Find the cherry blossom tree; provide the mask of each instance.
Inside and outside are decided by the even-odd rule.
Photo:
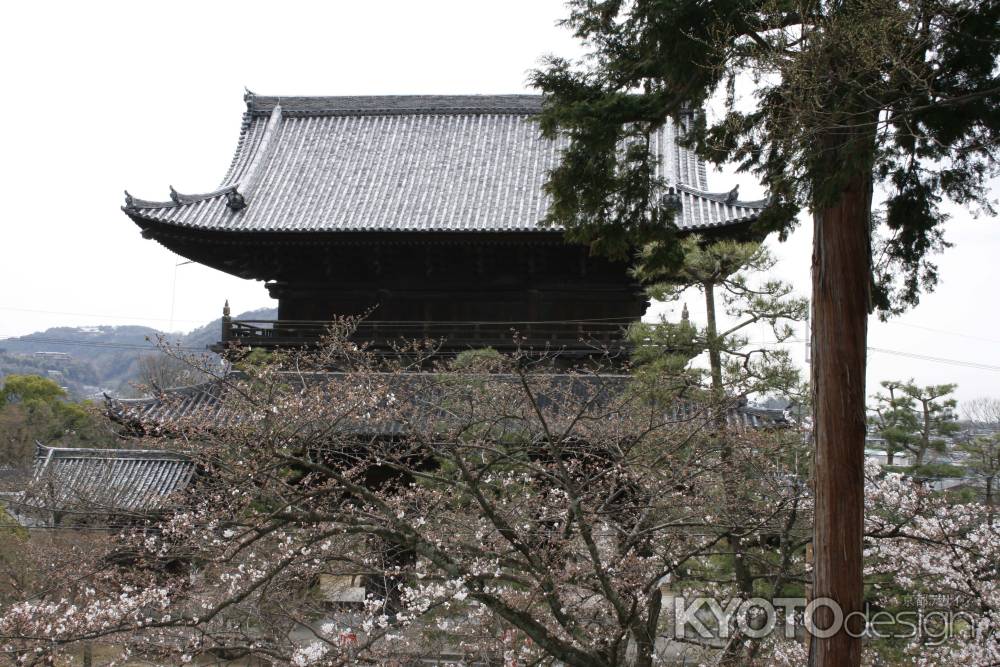
[[[696,404],[683,397],[685,383],[663,377],[654,392],[629,376],[583,369],[554,372],[552,359],[479,355],[455,365],[434,360],[418,345],[393,360],[376,358],[336,333],[321,351],[277,353],[217,379],[221,399],[211,409],[143,425],[159,447],[180,448],[197,462],[200,474],[167,512],[139,518],[48,574],[45,584],[27,592],[0,612],[0,646],[19,664],[42,664],[86,641],[141,652],[142,658],[169,663],[252,657],[273,664],[403,664],[422,656],[446,656],[495,664],[650,665],[689,643],[713,653],[719,647],[696,639],[668,640],[669,602],[678,591],[739,595],[732,562],[739,556],[757,594],[783,594],[805,584],[804,546],[808,538],[808,491],[790,449],[802,442],[798,432],[749,429],[729,406]],[[718,439],[710,436],[718,411],[733,415],[727,455],[742,481],[735,502],[720,478]],[[772,649],[747,636],[728,654],[763,661]],[[354,590],[364,581],[365,594],[352,602],[332,601],[323,591],[343,583]],[[742,527],[740,554],[730,547],[732,526]]]
[[[869,510],[866,521],[866,573],[869,584],[869,601],[881,611],[895,611],[893,626],[902,655],[917,665],[994,665],[1000,661],[1000,522],[979,503],[949,504],[948,500],[918,482],[897,473],[883,474],[871,459],[867,465],[866,502]],[[872,621],[878,617],[869,613],[869,631],[881,630]]]

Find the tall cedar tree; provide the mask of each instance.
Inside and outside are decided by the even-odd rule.
[[[997,167],[994,155],[1000,136],[1000,3],[996,0],[850,0],[807,2],[739,0],[571,0],[566,24],[591,52],[581,64],[550,57],[532,82],[548,95],[541,128],[550,137],[564,132],[571,142],[546,186],[554,199],[546,222],[566,228],[569,238],[591,244],[592,250],[622,257],[650,243],[658,249],[645,260],[675,266],[681,257],[669,194],[657,178],[646,138],[669,117],[689,128],[690,141],[715,162],[733,161],[759,176],[769,190],[771,204],[755,225],[755,232],[786,234],[803,206],[813,216],[813,395],[816,442],[815,595],[837,599],[845,614],[862,609],[863,469],[867,316],[877,307],[887,314],[917,302],[920,290],[932,288],[938,276],[928,255],[943,248],[941,199],[977,204],[991,213],[984,186]],[[812,642],[811,665],[859,665],[861,641],[842,633]],[[716,123],[695,112],[713,98],[725,98],[725,112]],[[738,85],[750,79],[756,85],[750,100],[737,96]],[[886,193],[877,216],[872,213],[875,186]],[[878,265],[872,263],[873,230],[879,232]]]

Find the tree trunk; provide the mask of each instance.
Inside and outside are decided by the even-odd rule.
[[[633,639],[636,645],[636,657],[634,663],[635,667],[653,667],[656,652],[656,639],[658,635],[658,627],[662,609],[662,591],[658,586],[651,594],[646,606],[646,623],[637,623],[632,633]],[[667,613],[673,613],[672,606]]]
[[[732,445],[726,432],[727,405],[722,368],[721,345],[718,335],[717,315],[714,295],[715,283],[710,280],[703,283],[706,305],[706,334],[710,365],[712,403],[715,437],[718,439],[727,517],[731,522],[726,537],[733,559],[733,572],[738,591],[746,599],[753,597],[753,579],[747,564],[742,537],[745,528],[735,520],[739,511],[738,500],[738,481],[733,463]],[[741,663],[745,643],[738,641],[730,641],[719,660],[721,666],[737,665]]]
[[[929,409],[929,401],[922,401],[923,419],[923,429],[919,457],[917,463],[918,466],[923,465],[926,453],[930,448],[931,423]]]
[[[871,173],[861,173],[845,181],[837,197],[828,205],[814,209],[813,293],[812,298],[813,353],[812,370],[815,445],[814,599],[831,598],[839,605],[845,616],[863,609],[862,548],[864,505],[865,388],[867,319],[870,305],[870,235]],[[809,664],[814,667],[850,667],[860,665],[861,639],[851,637],[842,629],[829,638],[812,637]],[[820,607],[813,618],[817,628],[824,629],[832,625],[833,616],[829,609]]]
[[[717,407],[722,404],[724,397],[723,379],[722,375],[721,346],[718,336],[717,318],[714,294],[715,283],[707,280],[702,286],[705,294],[706,306],[706,334],[710,365],[711,380],[713,399]],[[724,425],[725,413],[716,420]]]

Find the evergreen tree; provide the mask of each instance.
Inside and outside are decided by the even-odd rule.
[[[695,234],[682,240],[683,260],[679,268],[667,269],[652,262],[641,262],[636,274],[649,285],[648,292],[653,298],[664,301],[676,301],[687,289],[694,288],[702,293],[705,305],[705,327],[701,331],[687,320],[687,304],[680,326],[662,322],[653,326],[641,325],[642,332],[672,326],[671,335],[688,332],[682,350],[689,356],[708,352],[710,385],[715,402],[720,403],[729,398],[769,393],[795,397],[801,390],[799,374],[785,350],[752,347],[745,332],[751,326],[762,323],[769,325],[777,342],[787,341],[794,333],[789,323],[805,319],[808,305],[805,299],[793,297],[791,285],[771,278],[756,279],[773,269],[776,260],[762,243],[726,240],[710,242]],[[729,326],[720,326],[720,317],[724,313],[730,320]],[[722,310],[716,303],[721,294]],[[656,252],[648,247],[646,252]]]
[[[993,511],[995,482],[1000,472],[1000,432],[989,435],[975,437],[959,444],[959,448],[969,455],[965,467],[973,474],[981,478],[984,485],[986,505]]]
[[[912,398],[900,391],[902,383],[897,381],[882,381],[881,385],[887,392],[873,395],[875,401],[870,422],[876,433],[883,439],[887,465],[891,466],[895,464],[895,456],[909,449],[914,443],[917,424]]]
[[[1000,81],[996,68],[1000,47],[1000,4],[994,0],[844,0],[806,4],[741,0],[574,0],[566,23],[592,52],[581,65],[552,57],[533,80],[549,96],[541,127],[550,137],[564,132],[570,141],[547,186],[554,200],[547,219],[597,251],[625,257],[634,246],[651,248],[644,260],[675,268],[683,258],[670,206],[647,145],[650,131],[670,118],[689,131],[690,140],[717,162],[732,161],[760,176],[769,190],[771,204],[756,223],[756,232],[788,232],[800,207],[813,214],[813,409],[817,445],[816,476],[815,595],[834,598],[846,614],[862,610],[862,497],[867,316],[877,305],[887,313],[917,302],[921,288],[933,287],[937,276],[929,255],[944,247],[939,204],[943,198],[990,207],[985,198],[985,181],[996,169],[995,151],[1000,139]],[[813,665],[858,665],[861,641],[843,632],[812,642]],[[690,112],[718,95],[725,97],[726,113],[715,123]],[[878,266],[872,265],[873,223],[877,219],[883,229]],[[889,191],[880,216],[871,215],[875,185]],[[749,78],[757,85],[751,100],[737,96],[738,85]]]
[[[918,468],[926,463],[927,455],[932,452],[942,454],[946,452],[950,438],[960,431],[955,410],[958,401],[949,397],[958,386],[954,384],[919,386],[912,379],[908,382],[885,381],[881,383],[888,393],[874,396],[877,402],[875,422],[879,433],[886,441],[887,459],[902,451],[913,455],[914,467]],[[886,462],[892,466],[892,459]]]
[[[918,427],[915,442],[906,447],[915,457],[915,465],[919,467],[925,463],[929,452],[945,453],[951,438],[960,430],[955,409],[958,401],[948,396],[957,388],[957,384],[918,386],[912,381],[902,386],[903,393],[911,400],[915,410]]]
[[[791,286],[774,279],[755,280],[755,275],[765,274],[774,267],[775,261],[763,243],[726,240],[710,241],[696,235],[682,240],[683,260],[679,267],[669,269],[648,261],[639,263],[638,276],[650,285],[647,291],[655,299],[672,301],[691,288],[699,289],[704,297],[706,326],[701,331],[690,322],[686,304],[680,324],[638,325],[640,330],[673,352],[663,357],[664,377],[678,377],[678,360],[706,352],[709,360],[709,380],[708,403],[714,411],[712,435],[715,442],[727,516],[740,517],[736,507],[743,501],[739,490],[745,473],[734,456],[740,437],[727,428],[728,412],[735,399],[745,399],[748,394],[776,393],[797,398],[801,392],[799,372],[794,366],[786,350],[750,347],[745,331],[757,323],[768,323],[778,343],[786,340],[794,334],[789,322],[805,319],[808,302],[793,296]],[[754,597],[756,579],[747,537],[753,530],[735,520],[722,535],[733,555],[731,565],[738,590],[746,598]],[[757,648],[751,642],[732,641],[724,650],[724,664],[738,664]],[[719,293],[731,324],[721,327],[716,299]],[[646,253],[655,253],[655,247],[647,246]]]

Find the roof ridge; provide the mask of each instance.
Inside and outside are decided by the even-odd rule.
[[[248,91],[244,98],[247,104],[247,113],[258,117],[269,115],[274,107],[280,105],[284,113],[291,116],[370,115],[468,114],[511,114],[528,115],[540,113],[542,106],[543,96],[539,94],[469,94],[447,95],[289,96],[263,96]]]
[[[140,405],[161,400],[165,396],[173,394],[190,396],[199,393],[206,393],[226,378],[215,378],[191,384],[165,388],[156,395],[133,398],[118,398],[104,392],[105,403],[110,404],[115,404],[127,406]]]
[[[154,457],[169,458],[178,460],[189,461],[190,457],[185,453],[169,450],[145,449],[100,448],[51,447],[42,445],[35,459],[46,458],[40,455],[44,450],[46,457],[49,452],[54,454],[53,458],[133,458]]]

